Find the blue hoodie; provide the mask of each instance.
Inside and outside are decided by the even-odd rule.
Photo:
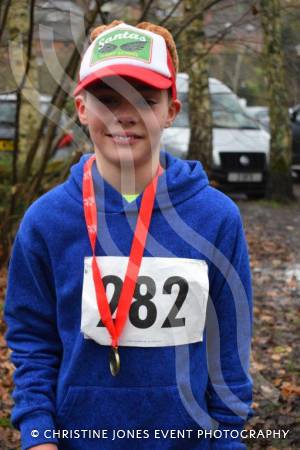
[[[29,207],[22,220],[16,236],[10,261],[4,316],[8,328],[5,337],[12,351],[11,359],[15,366],[13,399],[12,424],[21,431],[22,450],[47,442],[57,443],[60,450],[128,449],[245,449],[240,433],[247,419],[252,417],[252,379],[249,373],[249,360],[252,332],[252,291],[248,252],[239,208],[229,197],[209,185],[207,177],[200,162],[181,160],[161,150],[160,161],[165,170],[158,180],[156,197],[141,268],[143,273],[120,344],[121,371],[114,378],[109,371],[109,347],[105,328],[100,326],[97,309],[92,310],[96,297],[90,281],[90,259],[92,254],[84,217],[82,202],[83,165],[92,154],[84,155],[72,168],[67,181],[44,194]],[[96,254],[107,276],[107,295],[113,297],[118,294],[130,248],[142,194],[130,203],[100,175],[94,163],[93,175],[98,213],[98,236]]]

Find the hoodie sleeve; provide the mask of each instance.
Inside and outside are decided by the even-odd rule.
[[[209,375],[209,380],[206,394],[209,414],[218,423],[214,428],[220,430],[215,433],[211,440],[213,450],[229,449],[239,450],[246,449],[246,445],[242,443],[240,434],[246,421],[253,416],[253,410],[251,410],[253,381],[249,373],[249,367],[252,332],[252,284],[248,252],[242,221],[238,207],[234,204],[234,208],[230,212],[220,230],[215,246],[211,277],[210,278],[210,296],[207,314],[207,355]]]
[[[10,358],[15,367],[13,379],[15,385],[12,394],[14,402],[11,417],[11,422],[21,433],[22,450],[44,443],[58,443],[57,439],[44,437],[44,431],[55,429],[54,418],[56,401],[55,400],[55,390],[61,355],[61,345],[56,326],[56,311],[55,292],[51,277],[52,273],[46,260],[46,253],[37,253],[38,243],[37,235],[32,233],[23,233],[19,230],[16,236],[9,265],[7,290],[4,308],[4,319],[7,325],[7,330],[5,336],[8,346],[11,350]]]

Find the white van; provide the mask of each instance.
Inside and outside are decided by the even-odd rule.
[[[229,192],[233,191],[246,193],[253,197],[263,196],[265,191],[266,178],[269,159],[270,135],[257,121],[250,117],[240,103],[238,97],[225,85],[216,79],[209,77],[209,89],[211,97],[213,120],[213,144],[211,184]],[[178,97],[182,103],[182,110],[174,122],[172,127],[164,130],[162,137],[162,148],[179,157],[183,158],[187,156],[190,137],[190,131],[188,115],[188,74],[180,73],[177,76],[177,83]]]

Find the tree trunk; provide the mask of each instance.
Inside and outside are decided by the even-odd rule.
[[[239,87],[240,83],[241,71],[243,60],[243,50],[241,50],[237,53],[235,65],[235,69],[233,75],[233,80],[232,84],[233,90],[237,95]]]
[[[22,168],[26,157],[29,149],[33,143],[36,135],[38,131],[42,116],[39,112],[40,104],[39,92],[38,69],[35,56],[33,53],[31,59],[30,68],[26,77],[23,89],[22,90],[22,98],[21,102],[19,126],[20,131],[19,142],[19,167]]]
[[[208,70],[208,60],[203,20],[203,15],[200,14],[187,28],[183,36],[183,41],[184,55],[181,55],[183,62],[183,70],[188,73],[190,82],[189,89],[189,115],[191,131],[191,135],[188,155],[188,159],[197,160],[201,161],[206,171],[209,173],[212,159],[212,117],[209,91]],[[185,18],[204,5],[203,0],[184,0],[183,4]]]
[[[29,147],[32,144],[34,136],[37,131],[40,118],[38,111],[39,105],[38,83],[37,68],[32,53],[33,17],[31,17],[34,6],[34,2],[29,2],[26,0],[12,0],[8,14],[9,44],[10,63],[17,91],[19,111],[17,111],[16,121],[17,121],[16,127],[17,131],[16,136],[15,161],[15,165],[21,166]],[[15,184],[18,180],[18,175],[14,181]],[[18,172],[15,167],[16,176]]]
[[[268,89],[267,93],[268,99],[270,118],[271,145],[270,148],[270,171],[268,179],[266,197],[278,201],[289,201],[294,199],[291,169],[292,150],[291,141],[291,132],[286,93],[285,78],[285,71],[283,62],[282,41],[282,26],[280,14],[280,0],[260,0],[260,15],[264,38],[264,68]]]

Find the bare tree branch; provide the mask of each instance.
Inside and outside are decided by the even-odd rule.
[[[213,0],[213,1],[199,11],[193,14],[185,20],[179,29],[174,33],[173,34],[174,40],[176,41],[181,33],[196,19],[201,16],[205,12],[211,8],[215,5],[220,3],[224,0]]]
[[[27,50],[25,70],[24,71],[21,82],[17,88],[16,113],[15,119],[16,129],[15,127],[14,147],[13,151],[12,172],[12,186],[16,185],[18,181],[18,172],[17,165],[19,150],[19,143],[20,113],[22,98],[22,91],[24,87],[30,68],[31,64],[32,46],[33,37],[34,21],[34,14],[35,0],[30,0],[29,24],[27,42]],[[16,191],[12,191],[9,212],[10,216],[13,213],[15,206]]]
[[[164,26],[169,19],[170,18],[172,17],[174,13],[180,5],[181,4],[183,0],[178,0],[173,7],[166,17],[159,22],[160,27],[161,26]]]
[[[29,204],[33,199],[40,186],[47,164],[51,154],[52,144],[55,135],[56,127],[55,123],[59,119],[54,111],[54,116],[55,120],[49,123],[45,137],[44,150],[40,166],[32,180],[30,189],[27,196],[26,200]],[[68,95],[67,92],[68,91],[67,80],[68,76],[73,77],[78,66],[81,56],[76,45],[62,79],[55,92],[52,103],[55,108],[61,111],[66,101]],[[83,47],[85,38],[93,24],[103,3],[103,0],[96,0],[96,5],[94,9],[89,9],[85,17],[85,36],[82,36],[79,41],[79,47]],[[30,150],[26,166],[24,167],[23,180],[25,181],[30,171],[33,158],[35,156],[38,147],[33,146]],[[44,121],[48,123],[48,116]]]
[[[229,34],[231,30],[244,23],[244,19],[246,19],[249,13],[250,9],[250,8],[242,14],[237,20],[220,32],[215,35],[209,37],[206,41],[210,43],[211,44],[206,47],[207,51],[203,54],[205,58],[209,52],[210,53],[213,48],[219,43],[223,41],[225,37]],[[181,43],[177,44],[177,49],[179,49],[184,50],[185,46],[184,47],[184,43]],[[241,39],[233,38],[232,42],[236,44],[239,42],[243,42],[243,40]],[[226,42],[230,42],[232,40],[229,39],[228,38]],[[254,49],[248,46],[250,48],[254,51]],[[244,42],[246,42],[250,42],[245,40]],[[244,47],[247,47],[246,43]]]
[[[109,3],[109,1],[105,0],[102,1],[96,0],[98,11],[99,14],[103,23],[103,24],[107,24],[107,18],[103,12],[101,8],[105,3]]]
[[[238,25],[242,23],[243,23],[243,19],[248,16],[250,9],[249,10],[245,12],[245,13],[229,26],[227,27],[218,35],[216,40],[207,48],[207,52],[204,54],[207,55],[213,48],[213,47],[223,40],[226,35],[234,28]]]
[[[4,9],[0,25],[0,41],[1,43],[2,36],[4,32],[5,27],[8,15],[8,13],[11,1],[7,1],[6,6],[5,4]]]
[[[138,20],[138,23],[143,21],[147,19],[147,15],[151,6],[151,5],[153,2],[153,0],[148,0],[140,17]]]

